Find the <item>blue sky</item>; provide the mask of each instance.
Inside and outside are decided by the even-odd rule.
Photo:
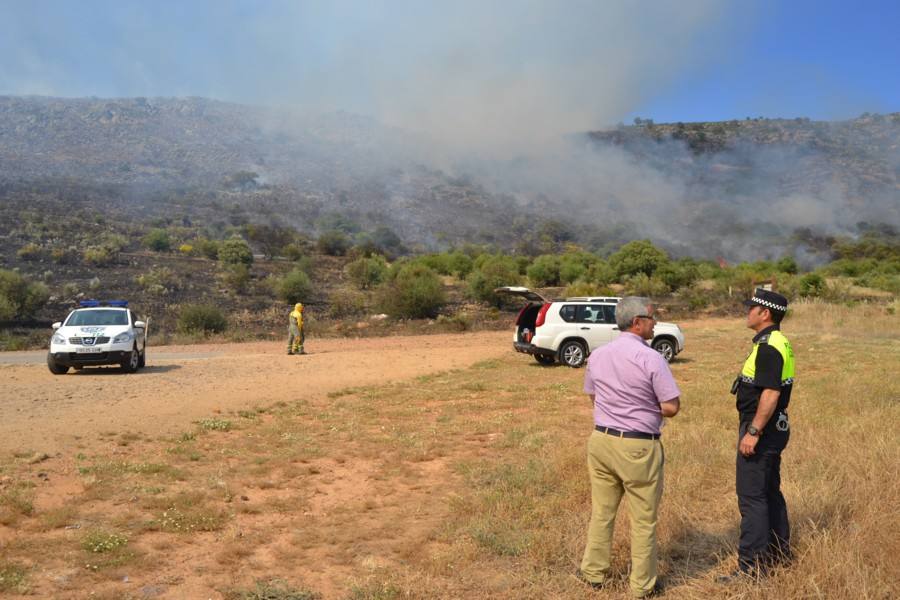
[[[239,102],[282,105],[311,110],[351,110],[462,142],[476,135],[506,145],[519,143],[516,131],[536,128],[536,138],[650,116],[658,122],[731,119],[760,116],[841,119],[868,112],[900,112],[900,3],[877,0],[850,2],[800,0],[735,2],[723,0],[565,0],[418,2],[407,0],[306,2],[300,1],[100,1],[0,0],[0,94],[119,97],[128,96],[204,96]]]

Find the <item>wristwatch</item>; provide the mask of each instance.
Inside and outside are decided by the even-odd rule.
[[[747,429],[747,433],[752,436],[759,436],[761,431],[752,424],[750,424]]]

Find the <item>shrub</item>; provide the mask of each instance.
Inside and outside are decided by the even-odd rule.
[[[56,247],[51,250],[50,256],[52,261],[58,264],[70,264],[76,261],[78,256],[77,248],[71,247]]]
[[[167,252],[171,250],[172,244],[171,238],[166,230],[162,229],[153,229],[142,238],[142,244],[150,250],[158,252]]]
[[[361,257],[347,264],[345,271],[352,282],[360,289],[368,289],[378,285],[384,281],[388,271],[388,267],[384,257],[375,255],[369,258]]]
[[[218,258],[224,265],[236,265],[238,264],[249,265],[253,263],[253,255],[251,250],[246,241],[239,237],[233,237],[222,242],[218,249]]]
[[[216,241],[205,238],[200,238],[195,242],[195,246],[200,255],[212,260],[216,260],[218,258],[219,248],[220,244]]]
[[[177,277],[171,270],[166,267],[152,269],[147,273],[135,277],[135,282],[145,291],[150,294],[157,295],[165,295],[179,287],[179,282]]]
[[[526,273],[532,284],[539,287],[559,285],[560,279],[560,259],[555,255],[542,255],[535,258],[531,265],[527,268]]]
[[[669,286],[661,279],[654,277],[649,277],[644,273],[639,273],[627,278],[624,283],[627,295],[631,295],[653,297],[658,297],[669,293]]]
[[[49,298],[49,290],[43,283],[33,282],[16,272],[0,269],[0,320],[7,320],[19,317],[30,317],[46,303]]]
[[[597,256],[586,252],[580,251],[578,252],[567,252],[560,257],[559,277],[560,283],[569,284],[583,278],[593,264],[601,261]]]
[[[783,273],[792,274],[797,274],[799,269],[795,259],[790,256],[785,256],[779,260],[776,264],[777,270]]]
[[[366,295],[356,290],[348,289],[339,289],[329,294],[328,311],[329,316],[337,319],[359,315],[365,311],[366,307]]]
[[[584,278],[588,281],[599,286],[607,286],[616,280],[616,275],[615,271],[610,264],[606,261],[598,259],[589,266]]]
[[[378,303],[382,310],[389,315],[396,318],[423,318],[435,316],[447,301],[442,283],[436,273],[423,265],[409,264],[401,267],[393,277],[379,288]]]
[[[808,273],[800,279],[799,293],[803,296],[812,296],[814,297],[821,296],[826,289],[826,283],[823,277],[816,273]]]
[[[295,268],[282,278],[277,280],[275,286],[276,295],[283,301],[291,305],[300,302],[306,301],[310,296],[312,289],[312,284],[307,274],[302,270]]]
[[[239,263],[237,264],[229,264],[223,265],[221,276],[222,281],[227,288],[232,291],[239,294],[244,293],[248,286],[250,279],[250,268],[245,264]]]
[[[35,261],[40,259],[43,253],[41,247],[37,244],[30,242],[21,247],[17,252],[17,256],[21,259],[27,261]]]
[[[648,240],[634,240],[624,245],[609,258],[609,262],[616,272],[618,277],[622,278],[643,273],[649,277],[661,266],[670,260],[664,251],[657,248]]]
[[[180,245],[178,249],[181,254],[188,255],[193,255],[195,250],[193,245],[185,243]]]
[[[98,267],[110,266],[115,263],[117,257],[117,253],[107,247],[99,246],[92,246],[84,250],[82,254],[82,260],[86,265]]]
[[[476,265],[480,265],[468,276],[468,284],[471,295],[478,300],[492,304],[499,307],[508,299],[494,293],[494,289],[504,286],[511,286],[520,284],[522,280],[516,260],[511,257],[497,254],[499,255],[487,255],[476,260]]]
[[[317,248],[324,254],[335,256],[342,256],[346,254],[352,244],[348,235],[342,231],[338,230],[330,230],[321,234],[317,241]]]
[[[304,251],[302,247],[295,242],[291,243],[287,244],[282,248],[282,253],[288,260],[292,261],[296,261],[300,259],[304,256]]]
[[[225,331],[227,327],[227,321],[225,317],[217,307],[210,305],[187,305],[182,308],[177,321],[177,327],[179,331],[186,333],[219,333]]]
[[[689,286],[700,278],[700,270],[694,262],[688,259],[677,260],[679,261],[667,262],[661,265],[654,274],[655,277],[661,280],[668,286],[669,290],[674,290]]]

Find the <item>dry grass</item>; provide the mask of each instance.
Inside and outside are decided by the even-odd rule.
[[[0,564],[0,591],[55,596],[65,577],[65,594],[123,598],[136,590],[121,579],[154,584],[166,573],[174,592],[185,581],[207,581],[210,590],[232,598],[463,598],[588,598],[596,595],[575,579],[589,515],[589,492],[584,453],[591,424],[589,402],[581,392],[583,371],[544,367],[512,353],[502,359],[384,387],[347,389],[320,402],[284,402],[271,408],[210,417],[176,439],[156,441],[119,433],[113,450],[72,458],[66,473],[80,484],[71,502],[53,505],[36,474],[47,466],[14,455],[0,465],[0,541],[6,539]],[[783,478],[793,526],[796,563],[754,587],[717,585],[714,577],[734,567],[738,517],[733,488],[736,417],[729,386],[753,335],[737,319],[687,322],[688,352],[672,366],[683,392],[683,412],[665,428],[666,486],[660,523],[661,569],[669,584],[668,598],[890,598],[900,572],[892,558],[900,551],[900,452],[894,429],[900,418],[900,324],[894,312],[875,305],[842,306],[798,303],[784,327],[797,352],[798,378],[791,409],[793,437],[784,457]],[[627,597],[628,544],[627,515],[622,514],[616,535],[613,586],[604,597]]]

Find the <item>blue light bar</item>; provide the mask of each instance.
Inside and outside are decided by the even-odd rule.
[[[96,307],[100,306],[100,302],[97,300],[81,300],[78,304],[82,307]]]
[[[124,300],[108,300],[107,302],[106,300],[106,305],[113,307],[127,307],[128,305],[128,301]]]

